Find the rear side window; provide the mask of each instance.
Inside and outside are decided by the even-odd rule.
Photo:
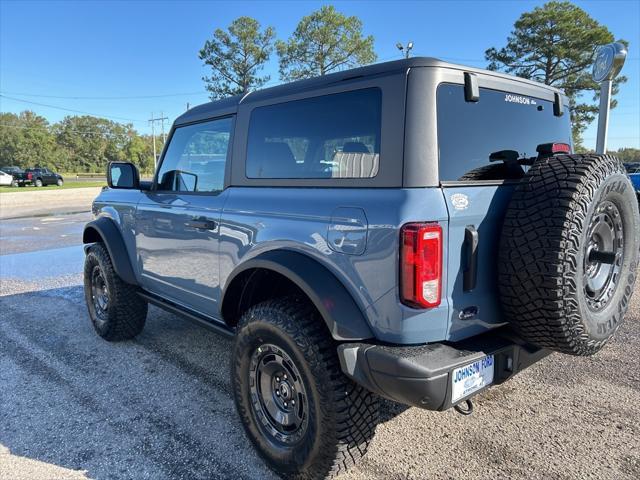
[[[498,153],[508,151],[517,152],[517,158],[537,157],[536,147],[540,144],[556,142],[571,144],[571,133],[568,107],[562,116],[558,117],[553,115],[553,102],[506,92],[481,88],[479,102],[466,102],[463,85],[443,84],[437,88],[437,126],[439,149],[439,173],[441,182],[456,181],[500,180],[519,178],[527,167],[507,168],[506,162],[500,158],[510,157],[509,153]],[[494,161],[489,160],[493,153]]]
[[[381,107],[381,91],[377,88],[372,88],[311,98],[255,108],[251,113],[247,151],[246,174],[247,178],[287,179],[350,178],[373,178],[378,174],[380,157]]]
[[[217,192],[223,189],[225,168],[232,125],[232,118],[224,118],[176,128],[172,136],[157,177],[158,181],[157,189],[163,191],[198,192]]]

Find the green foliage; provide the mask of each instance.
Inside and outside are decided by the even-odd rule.
[[[492,48],[486,50],[485,56],[489,63],[488,68],[492,70],[501,70],[521,77],[535,80],[564,90],[570,101],[574,143],[577,149],[582,148],[581,137],[588,124],[592,122],[599,108],[593,103],[599,96],[599,86],[590,78],[594,51],[597,46],[614,41],[613,34],[580,8],[567,1],[552,1],[521,15],[514,25],[514,29],[508,37],[506,46],[500,49]],[[626,81],[626,77],[620,76],[614,81],[613,94],[618,92],[620,84]],[[615,107],[614,100],[611,107]]]
[[[616,151],[611,151],[607,152],[615,155],[624,163],[640,163],[640,149],[634,148],[621,148]]]
[[[276,47],[279,55],[280,75],[282,80],[290,81],[322,75],[335,70],[363,65],[374,62],[377,57],[374,51],[374,39],[372,35],[363,37],[361,20],[354,16],[348,17],[339,12],[332,6],[324,6],[320,9],[302,18],[292,35],[287,42],[281,41],[276,42]]]
[[[267,75],[263,76],[259,75],[273,50],[273,43],[275,36],[275,31],[271,26],[262,30],[259,22],[251,17],[243,16],[234,20],[226,31],[219,28],[214,31],[212,39],[206,41],[204,46],[199,53],[199,58],[211,67],[211,76],[203,78],[212,99],[222,98],[239,94],[243,94],[253,89],[261,87],[271,78]]]
[[[72,176],[63,172],[61,173],[66,180],[62,187],[58,187],[57,185],[49,185],[38,188],[38,191],[82,188],[91,187],[101,187],[106,185],[106,181],[68,181]],[[9,186],[0,186],[0,192],[24,193],[33,192],[33,188],[17,188]]]
[[[58,123],[51,125],[43,118],[29,111],[24,111],[18,115],[10,113],[0,114],[0,166],[15,166],[26,168],[37,166],[46,167],[59,172],[105,173],[108,161],[123,160],[134,162],[143,173],[152,172],[154,167],[151,136],[141,136],[129,125],[120,124],[106,119],[89,116],[68,116]],[[162,138],[156,138],[158,153],[162,148]]]
[[[36,163],[44,167],[49,167],[57,157],[52,155],[55,151],[55,140],[51,134],[48,120],[30,111],[26,111],[17,115],[9,113],[0,113],[0,165],[32,166]],[[11,162],[4,161],[11,158]]]

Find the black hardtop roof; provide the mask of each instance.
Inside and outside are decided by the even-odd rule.
[[[209,117],[236,113],[238,106],[242,103],[265,100],[289,95],[326,86],[347,80],[397,72],[406,71],[413,67],[435,67],[446,68],[509,79],[554,92],[563,93],[562,91],[550,86],[534,81],[497,72],[446,62],[432,57],[414,57],[410,58],[374,64],[298,81],[283,84],[259,90],[242,95],[235,96],[202,104],[190,109],[175,120],[174,124],[184,124],[205,119]]]

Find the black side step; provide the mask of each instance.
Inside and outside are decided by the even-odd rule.
[[[214,332],[227,337],[233,337],[235,333],[234,331],[215,319],[198,313],[152,294],[144,291],[139,291],[138,295],[150,303],[163,309],[169,312],[177,315]]]

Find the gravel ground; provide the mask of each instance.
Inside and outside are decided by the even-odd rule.
[[[91,328],[84,305],[79,264],[73,245],[85,216],[77,215],[46,222],[46,217],[0,223],[3,249],[0,258],[0,479],[161,479],[274,478],[247,441],[234,410],[228,378],[229,341],[152,307],[143,333],[134,341],[110,344],[98,338]],[[554,354],[503,385],[491,389],[477,397],[475,413],[468,418],[451,411],[440,413],[386,404],[376,437],[364,462],[342,479],[463,479],[512,478],[545,479],[640,479],[640,371],[635,362],[640,356],[640,295],[636,292],[627,319],[613,342],[593,358],[575,358]],[[16,269],[17,264],[37,257],[43,262],[60,262],[59,270]]]

